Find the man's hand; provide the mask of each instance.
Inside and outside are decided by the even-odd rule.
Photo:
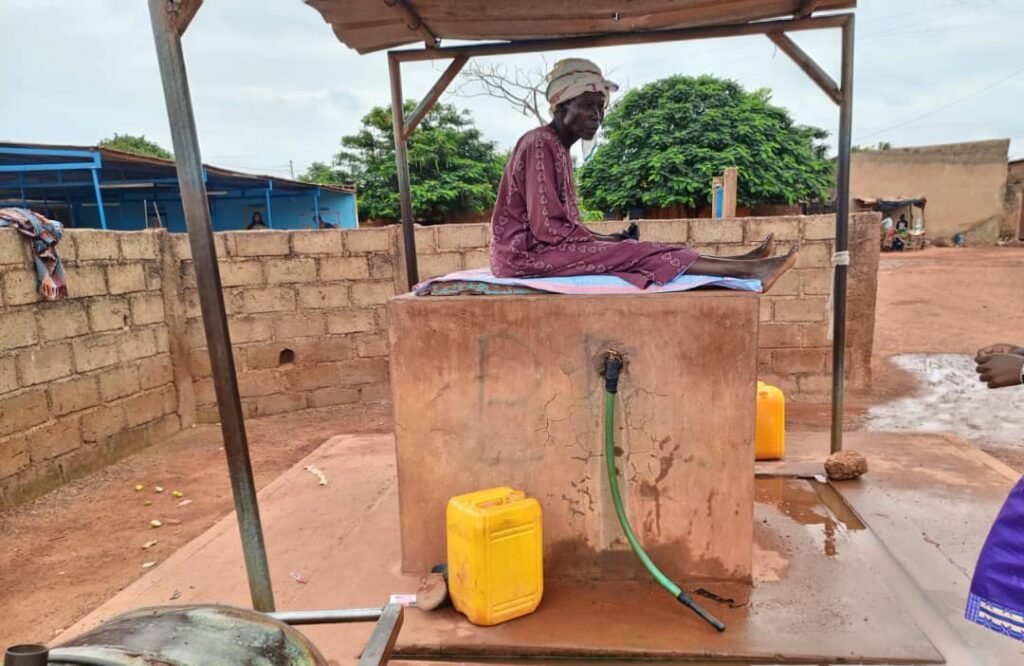
[[[1024,356],[1006,353],[994,353],[986,356],[985,360],[978,362],[977,371],[982,382],[986,383],[989,388],[1000,388],[1020,385],[1022,381],[1022,371],[1024,371]]]
[[[978,351],[976,357],[976,362],[979,364],[986,362],[990,357],[996,354],[1001,354],[1024,355],[1024,348],[1010,343],[997,343],[984,348]]]

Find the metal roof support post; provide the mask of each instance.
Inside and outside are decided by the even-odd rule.
[[[388,59],[392,100],[393,129],[395,145],[395,155],[398,183],[407,279],[409,290],[419,281],[412,207],[410,173],[408,158],[408,148],[405,133],[404,106],[401,79],[401,63],[390,53]]]
[[[106,230],[107,228],[107,224],[98,174],[98,168],[91,168],[90,172],[94,189],[101,229]]]
[[[99,169],[102,165],[101,159],[98,152],[92,153],[92,168],[89,169],[89,173],[92,177],[92,188],[96,195],[96,208],[99,212],[99,228],[106,229],[106,212],[103,208],[103,194],[99,189]]]
[[[148,0],[156,49],[170,124],[180,189],[197,279],[201,307],[236,510],[253,607],[260,612],[274,611],[274,603],[232,352],[197,135],[179,34],[173,11],[174,3],[167,0]]]
[[[313,194],[314,212],[314,228],[319,228],[319,221],[320,217],[319,206],[320,187],[316,187]]]
[[[265,190],[265,198],[267,213],[267,226],[271,229],[273,229],[271,202],[271,194],[273,187],[273,182],[269,180],[267,182],[267,187]]]
[[[837,177],[837,197],[835,253],[848,251],[850,194],[850,167],[853,91],[853,69],[855,24],[853,15],[848,15],[842,29],[841,97],[838,142]],[[832,415],[830,448],[833,453],[842,450],[846,332],[846,314],[848,265],[834,260],[833,291]]]

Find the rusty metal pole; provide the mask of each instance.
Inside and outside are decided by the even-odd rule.
[[[253,606],[255,610],[267,612],[275,609],[242,411],[212,230],[211,220],[194,117],[181,45],[181,37],[173,19],[171,0],[148,0],[156,49],[170,125],[182,203],[186,220],[196,275],[203,321],[210,358],[237,518],[239,525]]]
[[[413,219],[410,172],[408,160],[408,148],[405,136],[404,105],[401,78],[401,64],[396,57],[389,53],[388,58],[390,76],[395,156],[400,203],[404,250],[408,285],[410,289],[418,282],[418,267]]]
[[[841,102],[838,141],[836,233],[834,253],[848,251],[850,194],[850,165],[853,99],[854,19],[852,14],[847,16],[842,28]],[[832,412],[830,448],[833,453],[842,450],[843,440],[844,378],[845,372],[846,316],[848,265],[840,264],[834,266],[833,285]]]

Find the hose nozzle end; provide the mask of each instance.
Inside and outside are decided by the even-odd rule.
[[[726,628],[725,624],[720,621],[699,605],[684,591],[681,591],[677,598],[678,601],[694,612],[719,632],[724,632]]]

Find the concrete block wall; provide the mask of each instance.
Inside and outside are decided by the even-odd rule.
[[[0,506],[14,504],[194,424],[219,421],[187,236],[160,231],[116,232],[69,230],[59,247],[67,268],[70,299],[53,303],[40,301],[26,244],[16,231],[0,228]],[[245,415],[253,417],[334,405],[389,402],[390,392],[385,301],[406,288],[399,227],[370,229],[217,233],[215,239]],[[803,247],[798,265],[761,303],[760,378],[780,386],[794,399],[823,399],[829,392],[830,343],[827,339],[827,308],[834,219],[829,216],[723,220],[642,220],[642,236],[649,240],[689,244],[707,253],[734,254],[754,245],[772,231],[782,249],[798,241]],[[852,218],[847,374],[851,386],[866,386],[869,380],[877,280],[879,217],[865,213]],[[468,224],[416,228],[420,274],[424,278],[488,264],[488,225]],[[622,221],[595,225],[604,234],[622,229]]]
[[[340,404],[382,402],[390,399],[384,302],[396,293],[396,228],[349,230],[230,232],[216,235],[217,250],[244,413],[248,418]],[[188,371],[192,379],[197,423],[219,421],[194,272],[187,235],[173,238],[181,282],[184,307],[184,346],[188,351]]]
[[[59,246],[69,281],[69,299],[58,302],[42,302],[35,288],[35,275],[26,244],[17,232],[7,229],[0,230],[0,505],[14,504],[39,489],[52,487],[75,476],[166,437],[182,428],[164,293],[162,234],[147,232],[126,234],[85,230],[69,233]]]
[[[736,219],[640,220],[641,239],[669,243],[684,243],[707,254],[729,255],[742,253],[761,242],[768,233],[774,233],[779,252],[799,243],[801,251],[796,268],[778,281],[769,296],[762,298],[759,351],[760,379],[779,386],[794,400],[822,400],[830,394],[831,343],[828,339],[828,300],[832,278],[831,263],[835,232],[835,218],[831,215]],[[880,216],[872,212],[851,216],[850,237],[851,262],[848,292],[848,311],[846,377],[851,387],[863,388],[869,385],[879,250]],[[488,266],[488,226],[482,223],[417,228],[416,235],[421,280],[455,271]],[[590,225],[601,234],[622,231],[628,222],[610,221]]]

